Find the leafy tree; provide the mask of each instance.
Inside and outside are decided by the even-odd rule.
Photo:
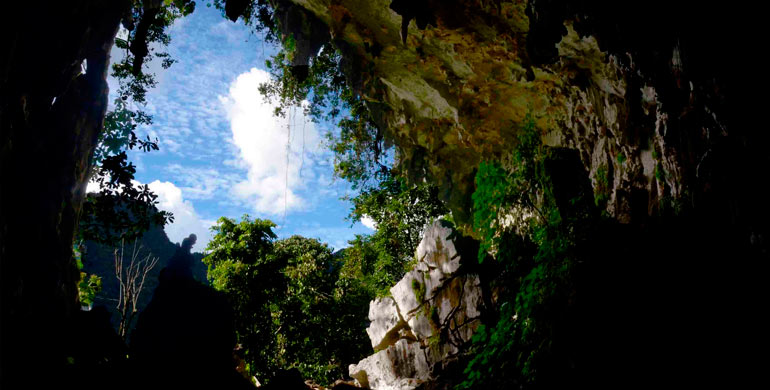
[[[133,0],[130,13],[123,21],[123,26],[129,31],[126,39],[116,38],[115,46],[126,51],[123,60],[112,65],[113,71],[112,75],[119,80],[119,95],[125,100],[130,98],[137,103],[145,103],[146,91],[156,85],[154,74],[144,72],[144,64],[157,57],[162,60],[161,65],[165,70],[175,62],[166,51],[157,51],[156,47],[164,48],[169,44],[171,39],[166,30],[176,19],[191,14],[195,8],[195,2],[191,0],[171,0],[157,1]]]
[[[82,307],[83,306],[92,306],[96,297],[102,289],[102,278],[95,274],[89,274],[83,271],[84,267],[83,258],[83,253],[81,250],[81,245],[77,243],[73,245],[73,256],[79,271],[80,279],[78,285],[78,299]]]
[[[173,214],[163,211],[159,211],[155,208],[157,196],[151,192],[147,185],[138,186],[134,185],[135,166],[127,160],[126,149],[138,148],[144,151],[158,150],[157,141],[139,139],[134,132],[139,124],[151,124],[151,119],[140,112],[134,112],[128,109],[126,103],[118,98],[115,109],[105,116],[105,126],[92,160],[93,167],[91,181],[97,183],[100,189],[97,194],[88,194],[83,206],[83,213],[79,225],[81,238],[102,243],[115,244],[125,239],[134,239],[153,225],[163,225],[173,221]]]
[[[364,331],[368,301],[363,301],[351,285],[338,286],[340,262],[333,257],[330,247],[316,240],[296,236],[278,241],[272,229],[276,226],[269,220],[251,219],[245,215],[240,222],[222,217],[214,228],[215,235],[208,247],[209,254],[204,260],[208,267],[213,286],[227,295],[234,308],[238,341],[246,349],[245,356],[249,371],[260,378],[269,380],[278,370],[295,367],[306,377],[327,383],[345,375],[348,364],[357,361],[366,353],[366,335]]]
[[[78,285],[79,299],[81,305],[89,306],[93,304],[95,297],[102,289],[102,279],[98,275],[92,274],[89,275],[85,272],[80,272],[80,281]]]
[[[281,267],[266,256],[272,252],[273,242],[277,237],[271,229],[276,226],[270,221],[257,219],[252,221],[245,215],[240,223],[228,218],[220,218],[217,224],[212,228],[215,233],[207,248],[209,255],[202,260],[209,267],[208,276],[214,288],[224,292],[228,297],[236,314],[236,327],[239,341],[246,350],[246,358],[251,372],[263,376],[271,371],[269,363],[275,349],[274,342],[274,326],[270,308],[270,298],[285,291],[283,275],[279,271]]]
[[[363,191],[352,200],[353,206],[349,219],[358,220],[366,216],[372,218],[376,223],[378,234],[387,238],[385,243],[388,253],[395,258],[412,257],[415,249],[420,240],[423,227],[433,219],[441,216],[449,212],[438,198],[438,191],[436,187],[427,183],[410,186],[401,178],[390,175],[376,188]]]
[[[150,191],[148,185],[134,186],[135,167],[128,159],[126,151],[136,148],[146,152],[158,149],[158,140],[142,139],[135,134],[138,125],[150,125],[153,119],[138,108],[130,108],[130,104],[141,105],[145,103],[147,90],[157,85],[153,74],[144,72],[146,63],[157,57],[161,59],[163,68],[169,68],[174,62],[165,51],[157,51],[156,47],[166,47],[171,41],[166,29],[178,18],[194,12],[195,3],[189,0],[177,0],[158,2],[135,0],[131,2],[131,12],[122,22],[128,33],[126,39],[116,38],[115,46],[126,51],[121,61],[112,65],[112,74],[119,82],[119,97],[115,102],[115,108],[106,114],[103,129],[91,160],[92,172],[90,181],[98,183],[100,190],[97,194],[88,196],[83,207],[79,234],[82,239],[96,241],[101,243],[114,244],[126,239],[134,239],[153,225],[163,225],[174,220],[171,213],[155,210],[157,196]]]
[[[437,187],[425,183],[409,187],[403,179],[389,174],[378,187],[363,191],[356,197],[352,199],[353,208],[349,216],[350,220],[358,220],[364,217],[369,217],[376,223],[377,231],[369,236],[358,236],[350,242],[351,246],[345,250],[345,264],[343,270],[344,277],[362,279],[366,287],[375,295],[387,295],[390,288],[398,282],[408,270],[412,263],[416,248],[421,238],[422,228],[432,220],[442,216],[448,212],[438,197]]]

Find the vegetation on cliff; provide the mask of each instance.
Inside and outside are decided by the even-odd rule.
[[[613,2],[565,2],[403,1],[383,2],[314,2],[213,0],[232,21],[240,17],[283,47],[267,64],[274,78],[259,91],[278,104],[277,116],[299,105],[314,119],[336,121],[339,129],[327,135],[337,174],[358,189],[350,219],[371,218],[379,225],[376,234],[357,237],[339,257],[319,241],[297,236],[277,241],[271,221],[220,219],[206,261],[213,286],[226,294],[235,311],[237,336],[246,349],[247,372],[269,379],[288,366],[325,383],[345,375],[345,366],[367,352],[365,313],[369,300],[384,293],[406,270],[423,225],[435,217],[448,215],[465,234],[480,242],[477,261],[465,270],[478,273],[488,302],[483,322],[460,363],[467,364],[458,388],[544,388],[643,377],[650,381],[674,368],[686,374],[683,359],[702,371],[738,372],[720,358],[737,356],[728,337],[748,341],[755,303],[755,259],[767,259],[767,205],[759,190],[768,160],[757,137],[736,125],[744,107],[736,102],[737,49],[726,49],[722,16],[712,10],[692,23],[690,3],[662,12],[662,2],[635,6],[625,20]],[[107,243],[137,236],[172,217],[153,208],[155,197],[146,187],[133,187],[134,166],[127,159],[126,149],[157,150],[157,140],[139,138],[133,130],[151,119],[136,108],[156,81],[142,66],[154,55],[167,67],[174,61],[155,47],[168,43],[167,27],[177,18],[193,11],[196,2],[132,0],[97,7],[83,1],[75,21],[53,14],[41,20],[71,39],[55,49],[53,62],[39,61],[37,42],[53,36],[48,29],[28,40],[25,29],[8,40],[10,60],[3,59],[2,173],[33,195],[3,192],[1,238],[3,258],[3,314],[13,320],[3,327],[3,342],[23,334],[10,350],[23,357],[5,372],[28,374],[42,347],[55,351],[39,365],[55,367],[74,365],[62,330],[47,337],[48,322],[70,319],[78,273],[81,303],[92,303],[109,284],[75,270],[84,266],[71,240],[79,215],[82,238]],[[115,41],[127,54],[112,70],[121,83],[120,99],[106,116],[105,52],[121,19],[129,37]],[[83,201],[82,187],[93,167],[102,192]],[[49,176],[27,179],[29,156],[46,155],[30,168]],[[25,233],[52,245],[24,248]],[[93,20],[94,9],[110,11],[103,22]],[[658,13],[664,15],[657,29],[645,29]],[[86,56],[91,70],[77,73]],[[62,144],[66,150],[49,153],[50,145]],[[425,285],[413,284],[415,293],[423,296]],[[106,132],[99,137],[102,116]],[[30,261],[18,261],[30,250]]]

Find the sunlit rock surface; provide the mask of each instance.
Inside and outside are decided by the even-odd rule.
[[[367,333],[372,343],[372,347],[376,350],[382,349],[396,341],[399,337],[399,332],[406,327],[406,323],[401,316],[395,303],[391,297],[378,298],[370,303],[369,314],[370,325],[367,329]]]
[[[376,353],[349,367],[350,374],[361,386],[379,390],[414,389],[422,383],[437,380],[445,365],[465,351],[475,330],[478,326],[483,306],[482,295],[478,275],[461,273],[461,261],[454,244],[449,238],[453,231],[438,221],[426,227],[417,251],[418,263],[391,290],[392,297],[378,298],[370,303],[369,317],[372,322],[367,330]]]
[[[324,23],[349,66],[347,73],[353,87],[364,97],[375,121],[398,150],[401,170],[414,180],[426,178],[439,185],[459,227],[467,234],[474,174],[481,161],[505,161],[517,143],[517,135],[528,114],[533,118],[545,144],[578,150],[583,170],[590,176],[597,205],[606,215],[622,223],[638,223],[650,217],[682,212],[694,208],[712,208],[766,253],[767,229],[751,207],[769,210],[755,194],[759,189],[751,178],[760,172],[756,167],[769,163],[753,141],[767,138],[740,124],[746,94],[740,94],[741,82],[753,83],[738,60],[744,47],[742,28],[719,29],[727,19],[746,16],[734,7],[705,8],[692,1],[625,4],[610,1],[576,2],[558,0],[493,2],[416,0],[400,6],[411,10],[410,21],[391,8],[392,0],[294,0],[290,2],[316,18],[313,24]],[[727,175],[726,166],[736,167],[737,175]],[[740,201],[731,200],[740,191]]]

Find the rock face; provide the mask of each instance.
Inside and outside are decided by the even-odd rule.
[[[643,222],[647,218],[701,208],[734,227],[742,240],[754,242],[766,254],[767,228],[754,209],[767,216],[769,209],[757,194],[761,192],[753,177],[767,175],[756,167],[769,165],[770,161],[758,146],[768,139],[743,118],[747,99],[740,88],[752,84],[739,62],[747,32],[729,22],[747,16],[733,7],[704,8],[691,1],[675,2],[654,1],[621,7],[612,1],[520,0],[501,2],[418,0],[410,2],[338,0],[290,0],[326,25],[352,71],[346,72],[357,92],[363,95],[380,129],[398,147],[401,169],[415,180],[426,178],[438,184],[460,227],[468,222],[475,170],[482,160],[504,161],[516,144],[518,131],[528,114],[533,117],[546,145],[578,150],[583,169],[589,173],[597,203],[606,214],[622,223]]]
[[[756,51],[749,37],[760,36],[750,29],[760,25],[743,8],[727,4],[707,8],[692,0],[673,2],[658,0],[639,2],[547,0],[478,1],[470,0],[359,1],[355,0],[288,0],[328,26],[332,41],[341,51],[350,85],[364,98],[379,129],[396,148],[401,171],[417,183],[424,179],[438,185],[455,221],[469,236],[475,175],[482,160],[500,162],[504,169],[515,151],[524,122],[531,117],[544,145],[571,152],[568,165],[576,170],[575,177],[588,177],[597,209],[611,224],[596,237],[600,261],[590,261],[581,271],[580,293],[572,303],[579,305],[572,325],[589,333],[571,333],[571,351],[596,351],[591,359],[574,358],[573,362],[591,367],[582,373],[588,385],[614,371],[618,378],[657,378],[654,373],[681,371],[680,360],[690,360],[699,372],[714,372],[731,363],[722,357],[743,355],[733,348],[734,340],[709,343],[712,334],[742,335],[740,343],[751,345],[753,334],[741,328],[755,322],[758,291],[768,255],[770,206],[762,186],[770,177],[769,133],[758,128],[755,79],[743,58]],[[436,351],[427,342],[433,334],[431,307],[440,321],[444,321],[440,291],[464,291],[475,284],[475,280],[446,278],[445,265],[421,261],[391,292],[400,318],[382,322],[372,345],[390,346],[352,368],[351,374],[374,387],[390,385],[408,387],[415,384],[397,382],[408,377],[421,382],[435,373]],[[710,318],[714,307],[730,307],[733,327],[716,326]],[[497,215],[514,226],[527,218],[526,210],[513,210],[512,215]],[[669,326],[649,319],[665,319],[688,331],[671,331]],[[414,344],[422,346],[428,371],[420,371],[423,355],[414,352]],[[413,361],[409,369],[401,367],[402,361]]]
[[[417,264],[390,290],[392,297],[378,298],[371,302],[369,313],[370,325],[367,330],[376,353],[349,368],[350,374],[361,386],[379,390],[414,389],[426,382],[436,382],[466,349],[472,335],[480,323],[483,301],[478,275],[462,273],[461,259],[453,241],[449,238],[453,230],[437,221],[426,228],[416,254]]]

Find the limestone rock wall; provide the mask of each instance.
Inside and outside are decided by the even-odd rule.
[[[369,318],[371,323],[367,330],[375,353],[349,368],[350,374],[361,386],[379,390],[414,389],[427,382],[435,382],[457,359],[466,349],[474,332],[478,326],[483,308],[482,292],[478,275],[464,273],[461,268],[461,259],[456,248],[456,243],[449,238],[453,230],[438,221],[426,228],[416,253],[417,263],[390,291],[392,296],[378,298],[370,303]]]
[[[589,177],[596,205],[613,228],[607,229],[598,256],[581,268],[580,313],[606,331],[594,333],[595,339],[578,337],[578,351],[610,351],[606,356],[619,357],[624,344],[607,335],[645,334],[644,342],[630,341],[635,351],[626,356],[644,363],[662,361],[653,351],[682,346],[680,352],[705,366],[718,361],[719,353],[699,353],[711,334],[750,335],[737,327],[730,331],[708,325],[714,302],[724,302],[740,320],[736,324],[753,324],[757,285],[768,255],[770,206],[763,185],[770,177],[769,133],[761,130],[761,110],[751,96],[761,92],[749,55],[758,51],[751,38],[758,36],[757,10],[728,3],[706,6],[693,0],[636,2],[552,0],[483,1],[479,0],[287,0],[309,12],[328,27],[331,39],[341,50],[350,84],[364,98],[379,128],[396,148],[400,171],[416,182],[424,180],[437,184],[458,225],[469,237],[475,173],[482,160],[500,161],[503,166],[516,148],[520,129],[530,114],[545,145],[569,150],[570,177]],[[372,345],[382,350],[351,368],[351,375],[374,388],[412,388],[434,376],[455,351],[452,342],[430,344],[435,334],[444,335],[446,313],[455,306],[474,325],[474,313],[464,299],[440,300],[445,291],[472,291],[477,283],[471,276],[449,277],[452,262],[436,263],[421,257],[419,263],[392,291],[393,301],[379,301],[372,317]],[[601,356],[587,363],[596,378],[634,366]],[[636,318],[639,311],[647,318],[676,318],[673,322],[690,329],[686,343],[659,324]],[[516,208],[497,217],[509,226],[526,222],[529,210]],[[722,356],[734,356],[732,338],[721,345]],[[447,331],[445,340],[466,340],[464,331]],[[606,316],[617,307],[629,308],[616,318]],[[691,311],[683,314],[677,302],[686,302]],[[617,370],[605,369],[618,362]]]
[[[527,114],[533,115],[545,144],[579,150],[583,167],[591,179],[597,206],[621,223],[643,222],[646,218],[701,208],[736,226],[745,241],[766,242],[767,229],[751,208],[769,212],[759,197],[751,195],[760,189],[748,178],[765,173],[755,168],[770,163],[758,147],[765,138],[742,119],[746,99],[741,86],[752,81],[731,56],[741,57],[746,30],[727,22],[748,16],[732,6],[703,7],[692,1],[623,4],[603,0],[580,2],[558,0],[466,1],[417,0],[410,2],[339,0],[290,0],[328,26],[332,40],[342,47],[346,62],[355,64],[347,74],[368,103],[375,120],[398,149],[401,170],[416,180],[427,178],[438,185],[460,226],[468,222],[475,170],[482,160],[504,159],[516,145],[516,134]],[[737,168],[739,176],[728,174],[728,166]]]

